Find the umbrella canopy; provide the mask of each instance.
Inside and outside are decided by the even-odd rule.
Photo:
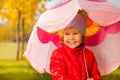
[[[102,75],[105,75],[111,72],[117,68],[120,64],[120,42],[119,44],[120,38],[120,8],[109,2],[106,2],[105,0],[101,2],[94,2],[90,0],[89,1],[85,0],[70,0],[60,5],[53,8],[47,10],[42,14],[37,22],[34,27],[29,40],[28,43],[24,56],[28,59],[33,67],[40,73],[45,71],[49,72],[49,66],[50,58],[52,51],[56,48],[61,46],[60,41],[61,35],[60,30],[66,27],[73,19],[76,15],[79,9],[81,10],[84,9],[88,14],[86,26],[86,41],[85,43],[88,48],[93,51],[94,54],[98,63],[98,66]]]

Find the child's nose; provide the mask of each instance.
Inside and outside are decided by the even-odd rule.
[[[70,35],[70,39],[74,39],[74,35]]]

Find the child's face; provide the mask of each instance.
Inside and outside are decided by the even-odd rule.
[[[79,46],[82,42],[83,38],[82,40],[83,37],[79,29],[72,27],[68,27],[70,28],[66,28],[63,33],[63,43],[71,48],[75,48]]]

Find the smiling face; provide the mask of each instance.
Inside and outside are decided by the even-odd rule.
[[[80,31],[79,29],[73,27],[69,27],[65,29],[63,33],[63,44],[64,44],[70,47],[71,48],[75,48],[79,46],[80,46],[83,40],[83,36]]]

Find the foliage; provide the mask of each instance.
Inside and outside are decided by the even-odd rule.
[[[36,18],[38,18],[40,14],[44,12],[46,10],[45,5],[46,2],[50,0],[0,0],[0,18],[4,19],[2,20],[7,19],[9,24],[6,25],[13,26],[10,28],[14,27],[16,30],[18,25],[17,25],[19,22],[20,30],[20,36],[24,35],[23,34],[22,27],[24,27],[25,32],[23,33],[27,35],[25,36],[29,36],[30,32],[31,34],[32,28],[33,26],[36,21]],[[15,33],[17,32],[15,31],[14,31]]]
[[[1,2],[1,12],[2,18],[7,18],[8,19],[10,24],[12,25],[16,25],[18,18],[17,20],[18,16],[18,12],[19,13],[23,15],[21,16],[25,18],[25,23],[26,27],[34,21],[34,17],[36,13],[37,10],[39,13],[42,13],[45,9],[44,3],[43,5],[44,0],[3,0],[3,2]],[[43,6],[38,7],[38,4],[41,5]],[[41,12],[40,10],[41,8]]]
[[[17,28],[7,25],[0,25],[0,41],[9,41],[7,40],[12,41],[15,39],[16,35],[15,33],[16,29]]]
[[[8,20],[8,21],[11,26],[15,26],[16,28],[16,36],[15,40],[17,43],[18,44],[16,52],[17,55],[16,56],[17,58],[15,59],[19,60],[20,52],[20,42],[22,42],[22,54],[24,51],[24,46],[25,36],[30,33],[26,32],[29,31],[29,30],[33,24],[35,20],[35,18],[34,18],[37,10],[40,13],[42,13],[45,9],[44,3],[42,3],[48,1],[46,0],[3,0],[0,5],[0,15],[2,15],[3,20],[4,18]],[[43,6],[38,6],[38,4],[41,5]],[[38,10],[40,9],[41,11]]]

